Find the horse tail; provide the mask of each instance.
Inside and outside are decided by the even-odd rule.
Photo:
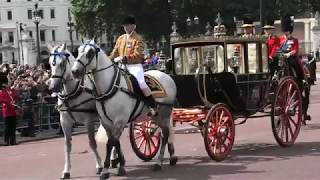
[[[106,144],[108,139],[108,137],[105,129],[100,123],[100,125],[97,132],[95,136],[95,138],[98,143],[102,143]]]

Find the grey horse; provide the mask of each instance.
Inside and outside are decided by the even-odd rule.
[[[65,163],[63,173],[61,179],[70,179],[70,171],[71,167],[70,154],[72,146],[71,142],[72,138],[72,129],[73,125],[76,120],[85,123],[87,127],[88,132],[89,144],[91,148],[94,153],[96,164],[97,172],[95,173],[100,174],[102,170],[102,165],[100,156],[97,150],[97,144],[95,138],[95,122],[99,120],[99,115],[97,114],[96,107],[95,99],[91,93],[82,86],[82,82],[73,78],[71,71],[71,67],[75,61],[75,59],[71,53],[67,49],[65,44],[61,46],[57,46],[53,48],[48,44],[48,49],[51,51],[49,61],[51,68],[52,73],[51,77],[48,82],[49,88],[54,92],[59,92],[58,101],[58,109],[60,113],[60,120],[61,126],[63,130],[65,139]],[[91,83],[86,79],[84,83],[89,87]]]
[[[129,93],[127,93],[128,86],[122,71],[117,64],[113,63],[99,47],[98,47],[93,40],[80,46],[78,50],[78,57],[72,68],[73,77],[80,78],[86,73],[92,74],[95,86],[95,91],[97,102],[97,109],[101,118],[101,122],[105,129],[109,138],[106,147],[107,150],[106,157],[104,164],[104,169],[99,179],[105,179],[109,177],[108,168],[110,164],[111,147],[115,147],[120,163],[118,170],[118,175],[124,175],[126,172],[124,167],[125,163],[124,155],[123,155],[119,139],[128,121],[134,119],[140,119],[136,116],[147,114],[148,110],[144,102],[139,100]],[[158,115],[153,117],[152,118],[161,129],[162,135],[162,143],[157,163],[152,167],[158,171],[162,166],[164,158],[165,147],[168,143],[168,149],[170,156],[170,165],[175,165],[177,161],[177,158],[174,154],[172,116],[173,105],[176,98],[176,86],[172,78],[168,75],[160,71],[152,70],[145,73],[156,79],[164,88],[167,94],[167,97],[156,98],[158,105]]]

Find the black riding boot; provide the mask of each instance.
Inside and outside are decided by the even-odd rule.
[[[150,116],[156,116],[157,114],[157,110],[156,112],[157,105],[155,101],[155,100],[152,95],[148,95],[150,96],[146,96],[145,99],[147,101],[145,101],[147,105],[150,110],[151,111],[147,114]]]

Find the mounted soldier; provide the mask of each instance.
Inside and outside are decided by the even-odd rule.
[[[156,108],[156,103],[152,95],[151,96],[151,91],[145,81],[143,68],[142,63],[144,59],[144,43],[142,37],[135,31],[136,27],[135,18],[132,16],[127,16],[123,21],[122,25],[126,34],[121,35],[117,40],[114,48],[110,55],[110,59],[117,63],[117,62],[121,62],[127,69],[137,80],[140,88],[145,96],[145,100],[150,109],[150,115],[157,115],[155,108]]]
[[[303,79],[305,79],[305,76],[302,63],[299,57],[299,43],[297,38],[293,37],[292,33],[294,28],[294,16],[290,15],[286,15],[281,18],[281,24],[282,32],[284,33],[280,38],[280,49],[281,51],[287,59],[290,66],[295,69],[296,75],[296,79],[301,92],[304,92],[303,99],[303,110],[304,120],[309,120],[312,118],[307,113],[309,102],[309,96],[308,92],[305,87],[308,87],[307,82]]]

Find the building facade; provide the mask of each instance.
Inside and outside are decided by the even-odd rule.
[[[67,24],[69,20],[68,15],[68,11],[71,7],[70,0],[0,0],[0,63],[34,64],[39,63],[48,59],[48,54],[47,44],[49,43],[53,45],[64,43],[66,42],[69,47],[71,43],[70,38],[69,28]],[[35,3],[38,3],[38,8],[40,17],[39,30],[40,52],[41,56],[40,61],[37,61],[37,50],[36,42],[37,38],[36,27],[34,20]],[[73,26],[73,44],[79,44],[79,34],[75,31]]]

